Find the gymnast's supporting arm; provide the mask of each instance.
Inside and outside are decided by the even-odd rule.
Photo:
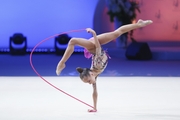
[[[93,91],[92,98],[93,96],[94,109],[92,110],[87,110],[90,112],[96,112],[97,110],[97,96],[98,96],[96,84],[95,82],[93,85]]]

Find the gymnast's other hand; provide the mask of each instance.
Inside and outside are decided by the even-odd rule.
[[[65,63],[63,63],[59,62],[56,69],[56,74],[59,75],[60,75],[61,72],[65,67],[66,66]]]
[[[89,33],[95,34],[95,31],[94,30],[90,28],[86,28],[86,31]]]

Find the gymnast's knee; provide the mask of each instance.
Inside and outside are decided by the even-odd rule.
[[[71,38],[68,44],[71,45],[75,45],[77,41],[77,39],[75,38]]]

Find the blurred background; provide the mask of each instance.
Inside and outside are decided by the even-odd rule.
[[[143,28],[137,29],[125,34],[113,41],[103,46],[103,48],[107,50],[111,58],[106,70],[102,74],[102,76],[180,76],[180,0],[150,0],[152,1],[144,0],[92,0],[90,1],[80,0],[14,0],[0,0],[0,29],[0,76],[36,76],[36,74],[31,67],[30,62],[30,54],[33,48],[39,43],[44,40],[44,42],[38,46],[34,51],[32,58],[33,65],[40,74],[44,76],[56,76],[55,72],[56,66],[63,54],[67,46],[68,41],[73,37],[80,37],[88,39],[92,36],[83,29],[90,27],[99,34],[112,31],[121,26],[122,25],[133,23],[138,21],[138,19],[149,19],[153,21],[153,24]],[[78,74],[75,69],[77,66],[86,67],[90,67],[91,60],[85,59],[83,55],[83,48],[79,47],[76,47],[72,57],[67,61],[66,66],[61,75],[64,76],[77,76]],[[73,30],[82,30],[77,32],[70,32]]]

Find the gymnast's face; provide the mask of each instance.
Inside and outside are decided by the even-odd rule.
[[[93,84],[96,83],[95,77],[91,74],[88,76],[86,76],[81,80],[85,83]]]

